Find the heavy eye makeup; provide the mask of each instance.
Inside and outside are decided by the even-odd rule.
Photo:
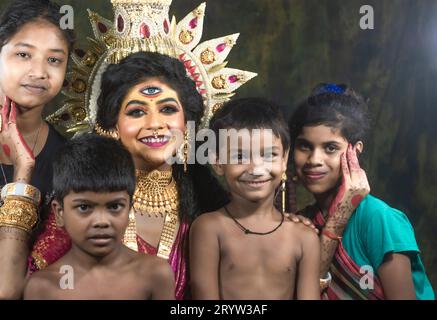
[[[139,118],[148,113],[148,108],[147,103],[137,100],[133,100],[128,103],[125,110],[125,115],[135,118]],[[176,100],[172,99],[166,99],[166,101],[158,102],[158,107],[159,112],[167,115],[171,115],[175,113],[180,112],[180,107]]]

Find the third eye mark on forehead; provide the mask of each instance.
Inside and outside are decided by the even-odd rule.
[[[160,88],[156,86],[148,86],[139,90],[140,93],[145,96],[151,98],[155,98],[160,95],[162,94],[163,90]]]

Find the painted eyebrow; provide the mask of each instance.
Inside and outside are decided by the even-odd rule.
[[[160,104],[170,102],[174,102],[179,105],[179,104],[177,100],[173,98],[164,98],[166,99],[158,100],[157,103]]]
[[[26,47],[31,49],[35,49],[36,47],[30,44],[22,42],[20,42],[16,44],[15,47]],[[60,53],[66,55],[66,54],[65,50],[61,49],[53,48],[55,49],[49,49],[49,51],[56,53]]]
[[[148,106],[148,103],[144,101],[138,100],[130,100],[126,105],[127,108],[128,106],[137,104],[138,106],[138,104],[144,106]]]

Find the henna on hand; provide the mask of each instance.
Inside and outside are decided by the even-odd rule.
[[[359,205],[364,198],[370,191],[370,189],[365,171],[360,166],[356,152],[350,144],[349,145],[346,154],[342,154],[341,157],[342,182],[336,196],[329,207],[328,214],[329,218],[326,224],[326,227],[336,230],[337,234],[341,235],[351,215]]]
[[[15,171],[14,176],[20,180],[29,182],[35,165],[35,161],[33,153],[27,144],[18,128],[16,123],[17,113],[17,105],[7,97],[5,97],[5,103],[1,110],[2,118],[2,130],[0,133],[0,141],[3,151],[7,158],[12,162]]]

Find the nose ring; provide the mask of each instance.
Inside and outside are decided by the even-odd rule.
[[[158,134],[158,131],[157,130],[153,130],[152,133],[155,138],[157,138]]]

